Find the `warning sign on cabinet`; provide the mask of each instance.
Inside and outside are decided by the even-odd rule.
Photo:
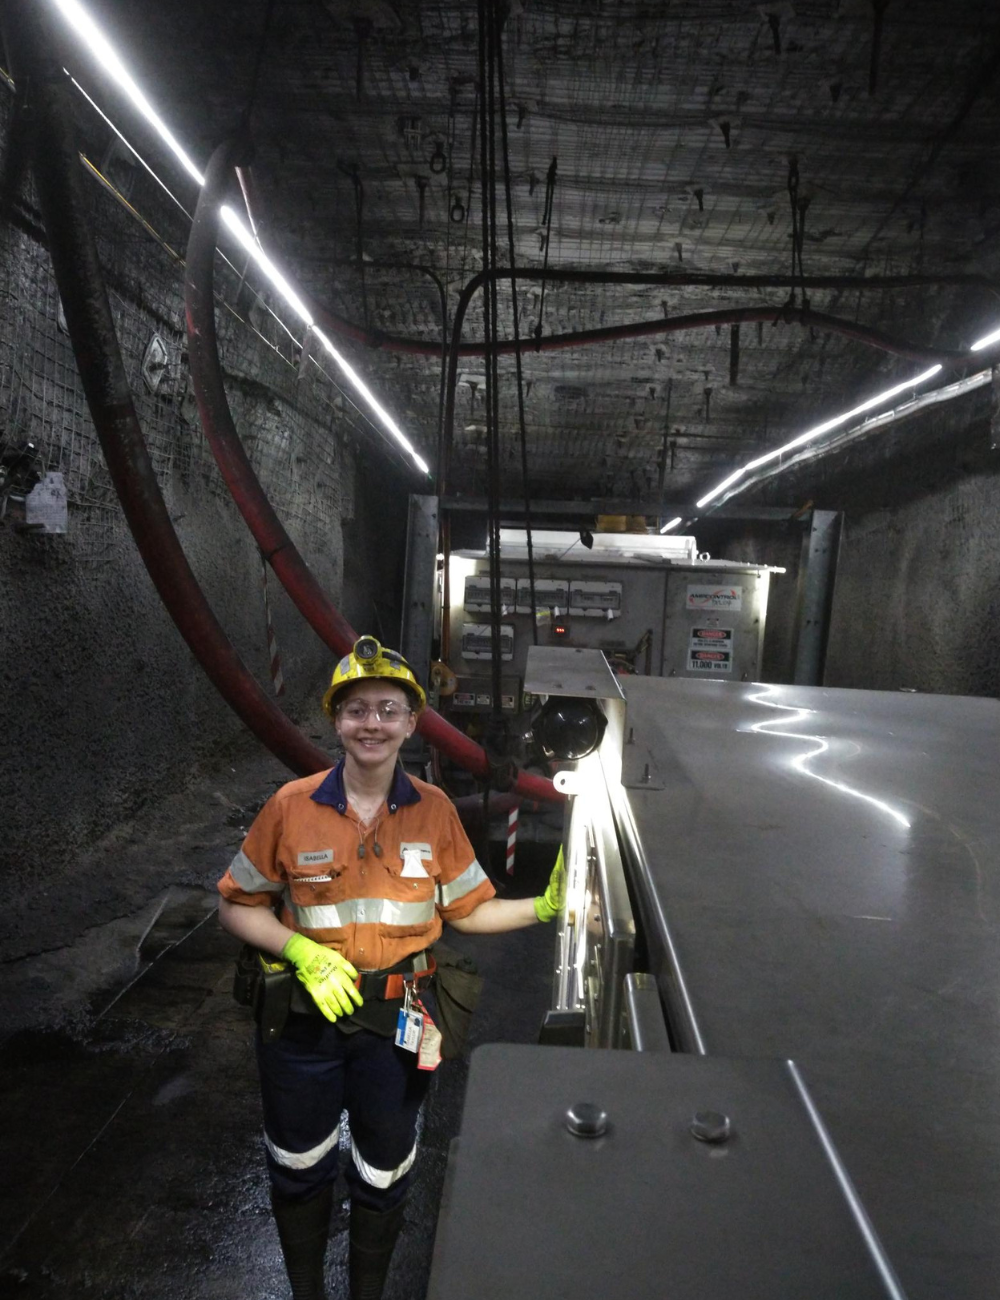
[[[688,671],[732,673],[733,629],[714,627],[692,627],[691,632],[688,662]]]
[[[742,610],[742,586],[704,585],[688,585],[686,607],[692,610],[722,610],[738,611]]]

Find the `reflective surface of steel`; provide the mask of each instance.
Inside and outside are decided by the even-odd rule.
[[[637,892],[655,972],[667,1005],[680,984],[703,1051],[731,1056],[793,1057],[910,1296],[992,1299],[1000,1267],[1000,703],[990,699],[633,677],[626,680],[627,726],[654,756],[664,790],[626,792],[646,877]],[[672,949],[656,939],[666,924]]]

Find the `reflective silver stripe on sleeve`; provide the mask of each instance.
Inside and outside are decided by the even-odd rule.
[[[379,924],[399,926],[415,926],[432,922],[435,916],[435,906],[433,901],[406,903],[377,898],[344,900],[336,905],[303,906],[286,899],[298,927],[309,930],[337,928],[352,924]]]
[[[453,903],[474,889],[480,884],[488,879],[478,860],[474,859],[470,866],[454,880],[446,884],[437,886],[437,902],[439,906],[446,907]]]
[[[287,1168],[301,1170],[309,1169],[319,1162],[339,1142],[339,1124],[331,1134],[319,1144],[306,1152],[291,1152],[278,1147],[264,1132],[264,1139],[267,1150],[277,1163]]]
[[[230,865],[230,873],[241,890],[248,894],[264,892],[278,893],[284,889],[284,882],[271,880],[262,874],[254,865],[246,854],[241,849],[236,855]]]
[[[415,1160],[417,1148],[415,1144],[411,1151],[399,1166],[391,1170],[383,1170],[367,1163],[359,1153],[356,1143],[352,1140],[352,1159],[362,1179],[370,1185],[383,1190],[387,1189],[409,1171]]]

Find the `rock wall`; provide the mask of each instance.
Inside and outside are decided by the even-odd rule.
[[[5,885],[47,875],[55,888],[82,848],[202,770],[257,745],[207,680],[166,613],[137,552],[112,488],[80,386],[29,184],[0,230],[0,460],[8,470],[0,494],[0,682],[3,692],[4,829],[0,851]],[[236,270],[219,260],[221,351],[234,418],[265,488],[318,580],[353,623],[371,630],[377,595],[383,635],[397,641],[407,493],[415,484],[376,447],[378,437],[335,385],[311,365],[299,370],[297,349],[275,315],[276,303],[247,293]],[[89,185],[94,224],[128,373],[161,489],[190,564],[227,634],[258,680],[270,690],[260,555],[223,484],[201,433],[190,389],[183,328],[182,266],[170,248],[184,248],[185,224],[144,172],[118,177],[159,237],[154,237],[97,183]],[[297,721],[313,714],[333,657],[270,576],[270,599],[286,685],[282,706]],[[38,536],[23,529],[22,486],[46,470],[62,473],[68,491],[69,524],[66,536]],[[6,101],[0,107],[0,150],[2,146]]]

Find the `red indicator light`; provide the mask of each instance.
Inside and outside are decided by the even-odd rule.
[[[558,634],[564,634],[566,629],[562,626],[556,626],[554,631]]]

